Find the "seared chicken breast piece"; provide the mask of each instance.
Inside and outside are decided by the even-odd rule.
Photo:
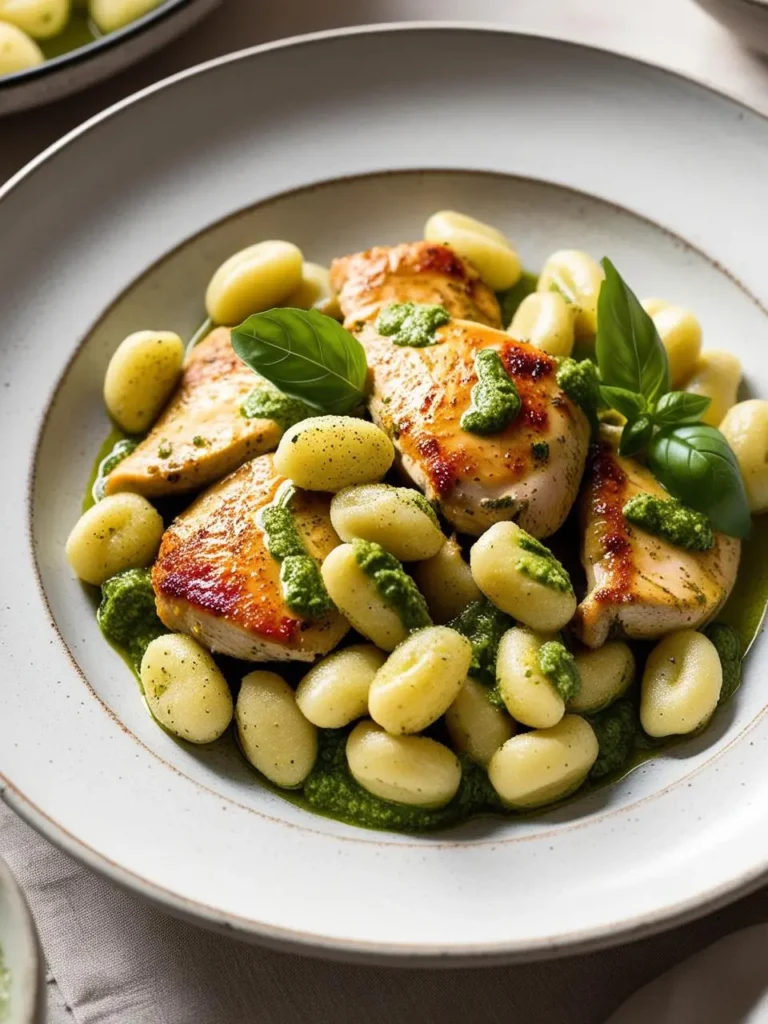
[[[221,478],[250,458],[275,448],[284,431],[274,420],[243,417],[240,407],[253,388],[266,383],[240,360],[233,350],[228,328],[217,328],[204,338],[189,354],[179,387],[155,426],[133,452],[117,465],[107,478],[105,488],[107,495],[129,490],[152,498],[197,490]]]
[[[335,648],[350,626],[336,610],[320,620],[307,621],[289,609],[284,601],[280,579],[280,564],[269,552],[257,517],[260,510],[274,499],[285,478],[275,471],[272,455],[263,455],[249,462],[196,499],[166,530],[152,576],[158,614],[167,628],[192,635],[210,650],[249,661],[295,660],[309,662]],[[290,505],[294,520],[308,553],[320,561],[340,542],[331,525],[329,513],[330,495],[296,490]]]
[[[682,628],[698,628],[712,618],[726,600],[736,580],[740,554],[740,541],[716,532],[714,546],[706,552],[691,551],[676,546],[628,522],[622,514],[626,500],[643,491],[662,498],[670,497],[648,469],[634,460],[617,456],[610,430],[604,430],[592,456],[582,500],[582,559],[587,577],[588,593],[578,608],[573,625],[579,638],[590,647],[601,647],[609,637],[620,636],[636,639],[653,639]]]
[[[374,381],[370,409],[373,420],[393,438],[403,472],[433,500],[438,501],[443,514],[458,531],[478,536],[497,521],[513,520],[537,538],[547,537],[561,526],[577,496],[587,453],[590,429],[585,415],[557,385],[555,359],[495,328],[500,316],[495,297],[462,260],[445,247],[416,242],[389,250],[379,248],[334,262],[332,276],[348,326],[364,345]],[[459,422],[471,403],[471,390],[477,382],[474,360],[478,350],[495,347],[523,402],[519,416],[501,432],[483,436],[463,430]],[[376,332],[375,320],[379,310],[391,302],[442,303],[455,319],[437,330],[434,345],[422,348],[398,346]]]

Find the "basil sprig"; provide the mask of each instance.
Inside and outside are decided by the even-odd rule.
[[[322,412],[340,414],[352,412],[364,400],[367,383],[367,363],[365,351],[359,341],[335,320],[313,309],[275,308],[251,316],[232,331],[232,344],[235,352],[248,366],[289,396],[300,400]]]
[[[737,460],[723,435],[715,428],[699,421],[711,402],[709,398],[685,392],[671,391],[667,355],[653,321],[611,262],[603,258],[605,274],[598,301],[598,318],[595,350],[601,380],[600,395],[605,404],[621,413],[627,420],[622,432],[618,454],[625,456],[637,455],[646,450],[649,467],[659,481],[673,497],[707,516],[715,530],[740,538],[749,535],[750,515],[743,481]]]

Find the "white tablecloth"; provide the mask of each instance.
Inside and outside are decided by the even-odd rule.
[[[689,955],[737,929],[768,920],[768,888],[702,920],[657,937],[614,950],[542,964],[478,970],[414,971],[345,966],[274,953],[222,938],[174,920],[89,873],[49,845],[0,804],[0,850],[21,882],[35,914],[50,968],[49,1014],[52,1024],[223,1024],[378,1024],[432,1024],[488,1024],[522,1020],[538,1024],[601,1024],[631,993]],[[227,0],[220,10],[183,39],[128,72],[77,97],[0,122],[0,182],[58,136],[104,106],[165,75],[209,57],[256,42],[312,30],[354,23],[434,18],[496,22],[606,46],[680,70],[719,86],[768,114],[768,64],[745,51],[688,0],[445,0]],[[725,985],[742,994],[734,1016],[709,1016],[713,1024],[764,1020],[765,1007],[746,1016],[762,968],[759,954],[766,940],[765,928],[705,954],[704,976],[711,976],[714,966],[728,962],[733,969]],[[689,995],[702,989],[692,967],[672,986],[663,978],[614,1024],[706,1024]]]

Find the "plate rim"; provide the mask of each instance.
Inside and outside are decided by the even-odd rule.
[[[124,889],[187,921],[280,950],[322,958],[373,964],[411,964],[415,966],[472,966],[534,961],[597,950],[630,940],[637,940],[708,914],[763,885],[768,875],[768,855],[759,866],[711,890],[704,898],[697,896],[615,927],[603,926],[551,938],[519,940],[450,949],[429,944],[410,946],[387,942],[337,938],[295,931],[226,912],[160,887],[91,848],[40,809],[8,779],[0,774],[0,797],[46,840]],[[340,37],[427,31],[502,35],[562,45],[634,64],[709,92],[768,123],[768,115],[713,84],[622,51],[571,40],[552,34],[529,32],[494,23],[444,20],[382,23],[338,28],[303,34],[246,47],[181,70],[105,108],[51,144],[0,186],[0,204],[43,164],[80,137],[122,111],[183,80],[269,51],[329,41]]]

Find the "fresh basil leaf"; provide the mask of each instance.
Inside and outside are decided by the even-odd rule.
[[[313,309],[275,308],[265,312],[254,314],[232,331],[232,345],[238,356],[252,369],[289,396],[303,401],[323,412],[342,414],[352,412],[364,399],[367,381],[367,363],[364,349],[358,340],[335,320]]]
[[[601,397],[608,407],[616,410],[628,419],[632,421],[645,411],[645,401],[642,395],[622,388],[602,385],[600,389]]]
[[[669,372],[667,355],[653,321],[611,262],[606,257],[602,261],[606,276],[599,293],[596,344],[596,354],[603,384],[642,394],[649,404],[655,403],[669,388]]]
[[[710,398],[685,392],[669,392],[660,398],[654,411],[653,418],[655,423],[660,427],[693,423],[700,421],[703,414],[711,403]]]
[[[619,449],[619,455],[624,456],[632,456],[644,449],[650,441],[653,433],[653,422],[646,416],[640,416],[635,420],[626,424],[622,432]]]
[[[666,428],[658,433],[649,444],[648,463],[651,470],[667,491],[682,502],[708,516],[714,529],[734,537],[743,538],[749,534],[751,523],[745,488],[736,458],[723,435],[716,428],[699,423]]]

